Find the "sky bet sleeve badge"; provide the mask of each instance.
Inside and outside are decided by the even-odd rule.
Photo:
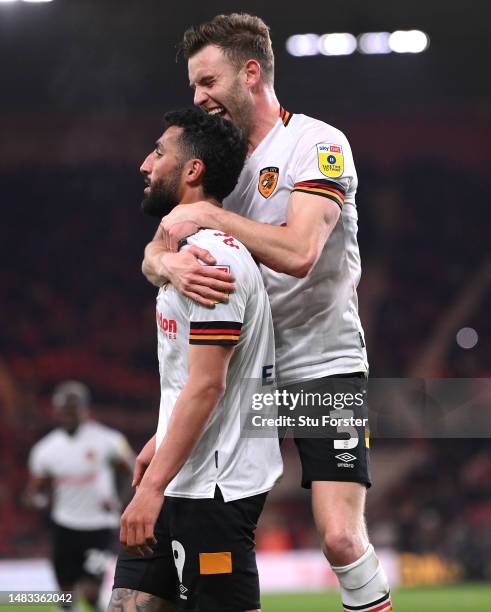
[[[269,198],[272,194],[277,186],[279,175],[279,167],[264,167],[260,172],[258,185],[258,189],[261,194],[264,198]]]
[[[319,168],[322,174],[328,177],[333,178],[341,177],[344,171],[344,161],[342,149],[340,145],[320,143],[322,144],[317,144],[318,162]]]

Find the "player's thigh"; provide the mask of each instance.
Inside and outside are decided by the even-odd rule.
[[[178,582],[177,574],[169,530],[169,510],[166,497],[163,508],[157,520],[154,531],[157,541],[156,545],[152,546],[153,551],[152,555],[136,556],[128,553],[121,547],[117,559],[113,587],[113,596],[122,598],[128,592],[128,603],[134,600],[133,594],[142,593],[169,603],[168,606],[176,601]]]
[[[194,612],[218,612],[231,610],[242,611],[256,610],[260,609],[259,582],[255,553],[255,529],[266,498],[265,494],[225,503],[219,491],[214,499],[203,499],[195,500],[176,498],[171,500],[172,509],[170,521],[171,538],[179,577],[179,610]]]
[[[170,602],[151,594],[135,590],[122,588],[117,588],[113,590],[107,610],[107,612],[135,612],[135,610],[145,610],[145,612],[176,612],[177,609],[174,603]]]
[[[115,530],[111,529],[101,529],[99,530],[83,531],[79,532],[79,545],[83,550],[83,561],[80,579],[87,584],[92,585],[101,584],[113,557],[113,545],[115,541]]]
[[[74,586],[83,575],[84,554],[85,550],[80,536],[80,532],[53,523],[52,528],[52,560],[58,584],[61,589],[66,590],[72,590]]]
[[[296,445],[299,452],[302,469],[302,486],[309,489],[314,481],[331,481],[359,483],[367,487],[371,486],[370,468],[369,464],[368,413],[366,390],[366,380],[363,374],[353,374],[321,378],[302,382],[286,388],[287,392],[298,394],[302,399],[296,409],[298,413],[310,418],[315,425],[308,427],[296,427],[294,431]]]
[[[366,487],[360,483],[329,481],[313,481],[312,486],[312,508],[315,522],[318,532],[322,534],[345,531],[349,533],[353,533],[359,530],[365,531],[365,523],[364,516],[366,493]]]

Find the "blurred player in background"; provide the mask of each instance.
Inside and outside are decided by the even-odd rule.
[[[260,608],[259,583],[255,555],[254,532],[268,492],[282,474],[282,463],[277,435],[259,440],[241,436],[241,383],[254,378],[259,389],[274,369],[273,323],[268,299],[257,265],[243,244],[223,233],[204,228],[189,236],[183,250],[207,249],[222,267],[232,271],[236,279],[236,291],[211,309],[183,296],[169,283],[160,289],[157,299],[158,356],[161,381],[160,415],[156,434],[137,457],[136,494],[121,518],[121,540],[126,549],[118,558],[110,610],[195,611],[256,611]],[[187,205],[204,199],[217,208],[235,186],[246,156],[247,143],[235,125],[195,108],[166,114],[166,130],[140,168],[147,182],[143,211],[160,217],[178,203]]]
[[[26,492],[26,502],[29,506],[44,509],[51,503],[52,535],[52,559],[59,588],[63,591],[78,591],[92,607],[96,608],[101,584],[114,541],[115,530],[119,525],[121,503],[117,490],[117,480],[123,496],[128,497],[135,456],[124,435],[89,418],[90,394],[86,385],[76,381],[65,381],[55,389],[52,400],[57,427],[34,445],[30,452],[29,461],[30,478]]]
[[[164,219],[154,241],[146,247],[143,270],[149,280],[158,286],[168,279],[183,294],[207,305],[222,298],[220,292],[231,289],[231,276],[217,272],[213,278],[203,273],[193,256],[176,253],[177,242],[198,227],[214,227],[241,240],[262,265],[261,270],[271,304],[275,328],[278,378],[288,391],[327,394],[364,393],[368,366],[356,292],[361,272],[357,240],[356,173],[350,146],[344,134],[330,125],[304,115],[293,114],[281,107],[274,90],[274,59],[268,27],[256,16],[233,14],[220,16],[185,33],[182,47],[196,104],[211,114],[219,114],[240,126],[249,139],[249,156],[235,191],[224,201],[224,210],[203,202],[177,207]],[[367,536],[364,515],[366,488],[370,486],[368,433],[364,426],[333,430],[330,438],[295,438],[302,465],[302,486],[312,489],[312,507],[323,550],[340,582],[342,601],[346,610],[391,611],[392,605],[386,575]],[[367,418],[367,407],[366,402],[343,410],[342,417]],[[335,81],[326,82],[326,103]],[[209,253],[201,253],[200,258],[212,264]]]

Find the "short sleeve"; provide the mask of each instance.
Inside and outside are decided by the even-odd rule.
[[[28,463],[29,471],[33,476],[40,477],[46,477],[50,475],[50,470],[49,465],[42,447],[37,444],[31,449],[29,454]]]
[[[116,431],[111,431],[109,436],[108,443],[109,456],[111,460],[120,461],[127,463],[131,463],[133,458],[133,452],[129,443],[124,435]]]
[[[236,291],[229,296],[228,302],[216,304],[214,308],[210,308],[200,305],[195,302],[190,302],[190,326],[189,345],[235,345],[239,342],[245,310],[246,298],[246,291],[236,277]]]
[[[247,270],[244,263],[236,256],[229,256],[229,252],[228,247],[213,251],[218,263],[215,267],[222,268],[234,275],[235,279],[235,291],[229,295],[228,301],[218,303],[212,308],[203,306],[192,300],[188,300],[190,328],[189,345],[221,345],[226,346],[235,345],[239,342],[245,311],[250,284],[247,275]]]
[[[353,195],[356,190],[357,179],[351,150],[348,141],[342,132],[325,124],[320,123],[313,128],[308,129],[300,139],[297,147],[293,165],[293,187],[292,192],[301,192],[315,195],[326,198],[338,205],[341,209],[348,194]]]

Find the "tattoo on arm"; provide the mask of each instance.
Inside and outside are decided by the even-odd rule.
[[[119,588],[113,590],[107,612],[176,612],[175,605],[168,601],[153,595],[136,590]]]

